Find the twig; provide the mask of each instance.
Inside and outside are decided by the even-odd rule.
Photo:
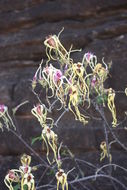
[[[92,101],[93,105],[98,112],[99,110],[99,112],[101,116],[104,120],[111,133],[113,137],[116,141],[123,149],[127,151],[127,147],[122,143],[120,141],[113,132],[108,123],[105,117],[101,112],[94,104]]]
[[[69,110],[67,109],[65,109],[59,117],[54,124],[54,125],[58,127],[58,123],[66,112]]]
[[[50,167],[40,156],[40,155],[31,148],[30,145],[27,144],[26,141],[25,142],[21,135],[19,136],[14,130],[10,129],[9,129],[11,133],[12,133],[25,145],[34,155],[40,159],[40,161],[41,161],[45,164],[43,165],[49,168]]]
[[[48,170],[49,168],[47,166],[46,168],[39,179],[36,185],[36,190],[37,188],[44,176]]]
[[[109,166],[114,166],[116,168],[117,167],[125,171],[126,173],[127,171],[127,169],[123,167],[116,164],[110,164],[112,163],[108,164],[107,164],[98,169],[97,168],[96,175],[98,173],[103,169]]]
[[[56,188],[56,185],[46,184],[44,185],[42,185],[38,187],[36,187],[36,190],[39,189],[43,188],[50,187]]]
[[[72,184],[80,182],[85,181],[92,179],[95,179],[95,177],[98,178],[102,178],[100,177],[111,179],[122,187],[123,187],[123,189],[127,190],[127,187],[121,182],[115,178],[111,176],[102,174],[100,174],[96,175],[98,176],[94,175],[89,176],[74,180],[69,182],[69,184]]]

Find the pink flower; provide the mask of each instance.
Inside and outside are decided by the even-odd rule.
[[[43,77],[41,76],[39,76],[39,80],[42,81],[43,79]]]
[[[36,108],[38,114],[41,115],[42,114],[41,105],[39,103]]]
[[[44,72],[48,75],[50,71],[50,69],[47,65],[44,69]]]
[[[96,76],[93,76],[91,83],[91,86],[94,87],[97,81]]]
[[[55,40],[54,39],[52,35],[48,35],[50,36],[46,37],[47,42],[50,46],[55,48],[56,46]]]
[[[68,68],[68,65],[66,63],[64,70],[65,72]]]
[[[10,170],[8,174],[10,179],[14,180],[15,178],[16,177],[14,172]]]
[[[59,154],[58,156],[58,160],[61,161],[61,158]]]
[[[36,86],[37,82],[37,78],[38,77],[34,76],[32,82],[32,89],[34,90]]]
[[[27,173],[29,168],[27,165],[24,169],[24,173]]]
[[[72,78],[69,78],[69,82],[72,83]]]
[[[33,78],[33,81],[36,81],[37,79],[37,77],[35,75]]]
[[[61,79],[62,75],[62,72],[59,70],[57,70],[54,76],[55,83],[56,82],[57,82]]]
[[[7,108],[5,105],[1,104],[0,107],[0,112],[2,112],[3,113]]]
[[[86,60],[87,62],[91,62],[90,61],[93,56],[93,54],[89,52],[85,54]]]

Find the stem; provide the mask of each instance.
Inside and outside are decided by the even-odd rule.
[[[105,122],[111,133],[113,137],[116,141],[123,149],[127,151],[127,147],[122,143],[120,141],[116,136],[110,127],[105,117],[98,108],[98,107],[95,106],[93,102],[92,102],[95,109],[98,111]]]
[[[36,185],[36,190],[38,186],[41,181],[48,170],[49,168],[47,166],[46,168],[42,174],[39,180],[38,179],[38,183]]]
[[[69,182],[69,184],[73,184],[79,182],[86,181],[92,179],[94,179],[96,177],[97,178],[102,177],[107,178],[112,180],[118,184],[122,187],[123,187],[123,189],[127,190],[127,187],[125,185],[115,178],[111,176],[102,174],[101,174],[96,175],[98,176],[94,175],[89,176],[74,180]]]
[[[54,124],[54,125],[58,127],[57,123],[58,125],[58,123],[66,112],[69,110],[67,109],[65,109],[63,113],[62,111],[62,113]]]
[[[32,149],[30,145],[27,144],[21,136],[22,135],[19,136],[16,132],[11,129],[10,128],[10,132],[14,134],[27,148],[37,157],[41,160],[39,161],[41,161],[45,164],[43,165],[49,168],[50,166],[41,158],[39,154]]]
[[[100,171],[106,167],[111,166],[117,167],[125,171],[126,173],[127,171],[127,169],[123,167],[116,164],[107,164],[103,166],[96,171],[96,174],[100,172]]]
[[[48,110],[51,114],[51,112],[52,110],[54,105],[57,103],[58,99],[54,101],[50,106]]]

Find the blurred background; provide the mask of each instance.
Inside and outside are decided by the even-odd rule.
[[[32,138],[39,135],[41,130],[39,124],[31,115],[31,109],[38,101],[31,91],[31,80],[42,58],[46,60],[45,48],[43,42],[48,35],[53,34],[58,34],[60,30],[64,27],[64,30],[61,35],[60,39],[62,43],[68,50],[73,43],[73,49],[82,48],[82,52],[72,55],[75,61],[81,61],[84,53],[91,52],[98,56],[99,63],[104,58],[107,63],[112,62],[111,72],[106,86],[111,87],[117,91],[124,90],[127,85],[127,0],[76,0],[6,0],[0,0],[0,104],[4,104],[8,106],[10,110],[22,102],[29,100],[30,103],[23,106],[16,114],[16,121],[20,132],[25,140],[30,144]],[[61,140],[69,147],[74,154],[86,160],[91,160],[94,164],[99,162],[100,149],[99,151],[100,142],[104,139],[104,134],[101,121],[91,120],[88,126],[83,127],[81,123],[75,121],[74,117],[71,113],[67,113],[60,121],[59,126],[56,130],[59,135]],[[7,170],[11,168],[17,161],[20,155],[24,152],[28,152],[27,148],[10,132],[5,131],[0,133],[0,173],[2,181]],[[125,94],[116,95],[116,100],[118,120],[121,121],[124,117],[124,112],[127,111],[127,100]],[[125,161],[127,156],[123,150],[119,147],[114,147],[113,151],[114,158],[119,163],[126,165]],[[115,130],[121,141],[125,144],[127,139],[126,123],[124,123],[123,127]],[[33,146],[37,152],[41,155],[41,147],[38,143]],[[57,119],[60,112],[55,111],[50,115]],[[3,185],[2,190],[6,189]]]

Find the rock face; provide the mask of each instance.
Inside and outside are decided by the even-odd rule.
[[[1,96],[0,101],[10,106],[16,105],[24,100],[24,94],[29,97],[30,88],[25,88],[29,84],[34,72],[36,69],[42,57],[46,60],[45,49],[43,42],[46,36],[50,34],[57,34],[64,27],[65,29],[61,37],[62,42],[68,50],[72,43],[75,48],[82,48],[83,53],[74,56],[80,60],[81,60],[84,52],[90,51],[96,54],[100,58],[105,57],[105,61],[112,61],[113,63],[111,71],[111,75],[109,80],[110,86],[117,90],[123,90],[126,86],[126,71],[127,67],[126,60],[126,34],[127,30],[126,19],[126,2],[117,0],[108,2],[102,1],[90,0],[89,2],[85,1],[72,1],[51,1],[34,1],[23,1],[21,2],[15,1],[11,4],[7,1],[1,1],[0,4],[1,9],[0,13],[0,69],[1,67],[0,78],[1,85],[0,92]],[[125,100],[125,96],[123,96],[119,103],[119,110],[123,109],[126,110]]]
[[[29,143],[33,137],[39,135],[41,130],[38,123],[33,118],[30,112],[30,110],[37,100],[31,91],[31,80],[42,58],[46,60],[45,48],[43,42],[46,36],[50,34],[58,34],[60,30],[64,27],[64,31],[61,35],[61,41],[68,50],[73,43],[73,47],[78,49],[82,48],[82,53],[74,54],[74,60],[78,60],[81,61],[84,53],[90,51],[97,55],[100,62],[103,56],[106,62],[112,61],[111,75],[109,76],[108,85],[117,91],[124,90],[127,85],[126,72],[127,74],[127,2],[124,0],[112,0],[108,1],[102,0],[91,0],[87,1],[79,0],[26,0],[19,1],[15,0],[11,2],[8,0],[1,0],[0,3],[0,102],[8,105],[10,109],[15,106],[26,100],[31,102],[23,107],[17,114],[16,118],[19,125],[19,130],[25,140]],[[102,121],[91,122],[88,126],[84,127],[79,122],[75,122],[71,113],[67,113],[60,122],[60,127],[56,129],[60,136],[60,139],[65,142],[73,152],[79,152],[80,154],[85,151],[95,151],[99,149],[100,142],[104,139],[104,133],[102,129]],[[1,155],[18,155],[27,150],[24,145],[15,138],[11,133],[3,132],[5,133],[0,133],[0,141],[1,145],[0,152]],[[124,111],[127,111],[127,100],[125,95],[121,94],[116,96],[118,119],[122,120],[124,115]],[[118,128],[115,132],[122,141],[122,142],[126,144],[127,132],[124,128]],[[33,147],[39,152],[41,152],[41,145],[38,143]],[[59,113],[54,111],[51,116],[58,117]],[[120,147],[114,147],[114,149],[122,151]],[[124,122],[122,127],[126,127],[126,123]]]
[[[74,55],[74,60],[81,60],[84,53],[90,51],[94,53],[98,56],[100,61],[103,56],[106,62],[112,61],[111,75],[108,81],[108,85],[118,91],[125,88],[127,83],[126,76],[127,66],[126,62],[127,32],[127,25],[126,21],[127,13],[127,5],[125,1],[109,1],[105,3],[105,1],[90,0],[89,2],[85,1],[64,1],[30,1],[26,1],[14,1],[10,5],[9,1],[1,1],[0,4],[1,9],[0,14],[0,66],[1,70],[0,75],[0,102],[4,103],[11,108],[28,99],[31,101],[31,105],[26,105],[18,115],[21,130],[30,129],[34,124],[30,112],[32,105],[37,102],[31,92],[31,88],[30,86],[33,75],[41,59],[46,59],[45,50],[43,43],[44,40],[47,35],[57,33],[64,27],[65,29],[61,36],[62,42],[68,50],[72,43],[75,48],[82,48],[83,52]],[[119,97],[117,97],[118,101],[117,107],[119,115],[127,109],[126,98],[124,94]],[[81,128],[76,129],[72,126],[76,127],[79,123],[75,124],[71,115],[66,118],[66,122],[70,116],[72,118],[71,125],[65,124],[63,119],[62,127],[69,125],[66,131],[69,135],[69,131],[72,127],[75,133],[77,129],[80,137],[80,133]],[[6,145],[2,142],[1,154],[7,153],[5,154],[13,153],[14,149],[9,146],[9,143]],[[100,125],[97,123],[93,133],[94,138],[96,139],[94,135],[97,127]],[[85,146],[86,149],[91,149],[90,144],[97,144],[88,142],[89,147]],[[32,127],[33,135],[37,129]],[[79,138],[73,135],[73,138],[77,140]],[[68,141],[74,149],[73,143]],[[30,122],[26,122],[29,118]],[[16,152],[20,152],[18,148]],[[83,146],[81,144],[76,146]],[[64,135],[68,138],[68,135]],[[28,119],[26,116],[27,113]]]

